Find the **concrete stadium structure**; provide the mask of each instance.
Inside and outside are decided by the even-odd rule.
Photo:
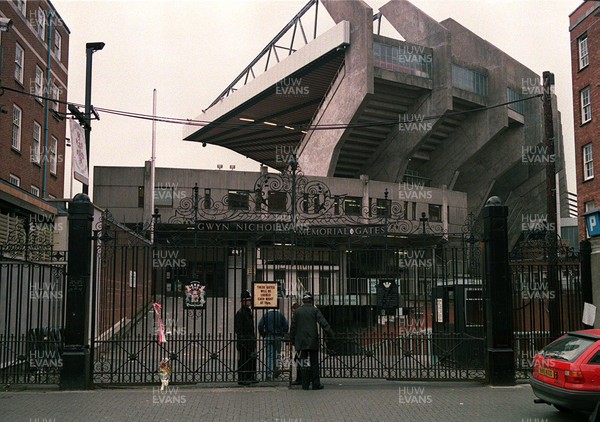
[[[468,211],[479,216],[487,198],[494,195],[501,197],[509,208],[510,242],[514,245],[527,221],[544,216],[546,211],[545,163],[550,159],[556,162],[559,211],[564,218],[568,213],[560,114],[555,108],[555,155],[549,157],[544,146],[541,98],[530,98],[542,93],[539,75],[452,19],[437,22],[407,0],[391,0],[376,13],[363,1],[309,1],[301,11],[236,79],[197,119],[206,122],[201,128],[190,125],[184,129],[184,140],[224,146],[278,170],[286,169],[290,154],[296,155],[303,171],[308,176],[356,178],[366,175],[371,180],[402,183],[418,181],[428,186],[468,193]],[[304,30],[309,8],[316,9],[321,4],[336,23],[332,28],[309,41]],[[293,32],[293,36],[302,33],[305,43],[301,48],[283,47],[283,35]],[[399,34],[397,39],[378,34],[381,20],[386,20]],[[267,60],[262,73],[258,74],[259,60]],[[280,58],[282,48],[288,56]]]

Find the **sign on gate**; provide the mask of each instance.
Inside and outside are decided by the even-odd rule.
[[[379,283],[377,286],[377,305],[382,312],[382,315],[395,315],[397,309],[399,305],[399,299],[398,288],[396,283],[394,279],[380,279]]]
[[[263,309],[272,309],[278,307],[278,286],[277,282],[255,282],[253,285],[254,308]]]

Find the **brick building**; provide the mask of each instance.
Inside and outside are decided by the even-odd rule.
[[[50,1],[46,0],[37,1],[12,0],[0,2],[0,16],[4,25],[0,34],[1,48],[0,74],[3,90],[0,101],[0,245],[10,225],[17,217],[30,217],[34,215],[54,215],[57,211],[50,200],[63,197],[66,123],[65,117],[66,105],[42,97],[63,101],[67,99],[68,60],[70,31]]]
[[[579,226],[580,240],[586,237],[584,213],[600,206],[600,180],[594,176],[600,173],[599,161],[594,159],[600,150],[600,24],[600,1],[585,1],[569,16],[570,22],[571,58],[572,65],[573,91],[574,123],[578,202]]]

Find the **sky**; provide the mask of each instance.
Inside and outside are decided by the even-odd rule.
[[[105,48],[93,54],[92,104],[97,107],[152,114],[153,89],[157,89],[157,116],[195,119],[216,98],[305,4],[308,0],[157,0],[153,1],[131,0],[51,0],[70,31],[68,101],[83,105],[85,96],[85,43],[90,42],[105,42]],[[572,95],[568,18],[582,0],[412,0],[413,4],[438,21],[451,18],[493,44],[540,75],[546,70],[555,73],[555,89],[562,121],[569,190],[575,192]],[[100,113],[100,120],[92,122],[90,166],[142,166],[151,156],[152,123],[147,121]],[[226,169],[235,164],[235,170],[259,171],[259,163],[226,149],[209,145],[204,148],[199,143],[183,141],[183,125],[157,122],[156,167],[215,169],[219,163]],[[324,7],[319,7],[319,34],[334,26]],[[375,13],[388,0],[366,0]],[[383,26],[382,35],[398,37],[391,27]],[[68,175],[71,150],[67,147],[66,163]],[[66,176],[65,196],[69,195],[70,179]],[[81,184],[75,181],[73,193],[81,192]]]

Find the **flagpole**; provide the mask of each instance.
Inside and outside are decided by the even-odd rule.
[[[152,144],[150,185],[151,189],[150,196],[151,194],[150,203],[150,232],[151,242],[154,243],[154,226],[155,222],[153,217],[154,211],[155,172],[156,138],[156,115],[157,95],[157,91],[155,88],[153,91],[153,110],[152,133]]]

